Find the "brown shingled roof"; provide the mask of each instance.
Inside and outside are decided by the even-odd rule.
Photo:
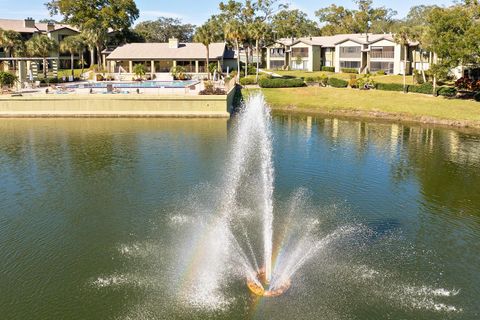
[[[107,58],[109,60],[159,60],[163,59],[194,60],[198,60],[205,59],[206,53],[206,49],[204,45],[200,43],[180,43],[178,48],[170,48],[168,43],[131,43],[116,48]],[[225,43],[213,43],[209,46],[210,50],[209,56],[213,60],[223,58],[226,48]]]
[[[0,29],[6,30],[10,30],[15,31],[21,33],[30,33],[43,32],[47,32],[47,23],[41,23],[35,22],[35,28],[29,28],[25,27],[25,21],[18,19],[0,19]],[[54,24],[54,31],[59,30],[64,28],[68,28],[78,32],[78,29],[69,25],[63,24]]]

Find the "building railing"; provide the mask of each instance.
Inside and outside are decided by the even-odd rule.
[[[362,55],[360,51],[356,52],[340,52],[340,58],[356,58],[361,59],[362,57]]]
[[[285,53],[270,53],[270,57],[279,58],[283,58],[285,57]]]
[[[292,57],[295,58],[299,57],[304,58],[308,58],[309,56],[308,52],[298,51],[292,51]]]
[[[387,51],[385,52],[376,52],[372,51],[371,54],[371,58],[389,59],[393,59],[394,57],[394,52]]]

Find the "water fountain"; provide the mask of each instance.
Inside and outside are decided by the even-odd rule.
[[[288,247],[288,252],[284,252],[273,268],[273,228],[274,216],[273,209],[274,173],[272,157],[272,147],[271,116],[262,94],[258,93],[250,96],[247,100],[239,115],[230,157],[229,167],[225,175],[224,196],[221,206],[221,224],[226,226],[234,256],[243,267],[248,289],[257,296],[272,297],[277,297],[283,294],[291,287],[294,274],[321,248],[334,239],[352,232],[355,228],[341,228],[330,235],[319,240],[312,236],[316,223],[299,232],[302,236],[294,241],[294,245]],[[260,231],[263,250],[260,264],[250,239],[254,236],[245,229],[245,224],[243,220],[257,218],[262,226]],[[282,244],[278,244],[278,249],[282,252]],[[290,214],[296,215],[294,208]]]

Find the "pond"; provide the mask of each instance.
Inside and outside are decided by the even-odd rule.
[[[220,287],[210,292],[208,280],[201,287],[190,286],[192,276],[210,278],[220,275],[198,273],[204,233],[194,231],[208,226],[209,209],[223,193],[225,176],[236,160],[228,157],[236,133],[233,119],[4,119],[0,123],[0,312],[3,319],[369,319],[478,319],[480,315],[480,134],[428,127],[306,116],[274,115],[271,125],[274,175],[273,207],[275,243],[288,226],[320,225],[315,234],[323,237],[339,227],[354,226],[360,232],[337,241],[327,242],[291,277],[292,287],[281,297],[260,299],[252,296],[243,280],[235,277],[218,281]],[[295,208],[294,221],[286,223],[292,202]],[[274,257],[281,259],[282,249],[274,247]],[[254,252],[258,236],[251,235]]]

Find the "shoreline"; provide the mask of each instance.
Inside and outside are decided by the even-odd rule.
[[[302,87],[300,88],[291,88],[259,89],[263,93],[267,102],[274,111],[300,114],[321,115],[332,117],[339,117],[386,121],[391,122],[413,123],[441,127],[480,130],[480,103],[474,101],[444,98],[412,93],[406,94],[398,92],[373,90],[362,91],[344,88],[332,88]],[[248,96],[253,90],[247,90],[243,93]]]
[[[452,120],[444,119],[428,116],[414,116],[406,114],[392,113],[376,111],[353,110],[349,109],[328,110],[317,108],[299,108],[294,106],[282,107],[278,107],[270,105],[273,114],[282,114],[303,115],[314,116],[335,117],[352,120],[365,120],[389,123],[393,123],[414,124],[449,129],[453,129],[465,131],[472,131],[480,134],[480,121],[462,120]]]

